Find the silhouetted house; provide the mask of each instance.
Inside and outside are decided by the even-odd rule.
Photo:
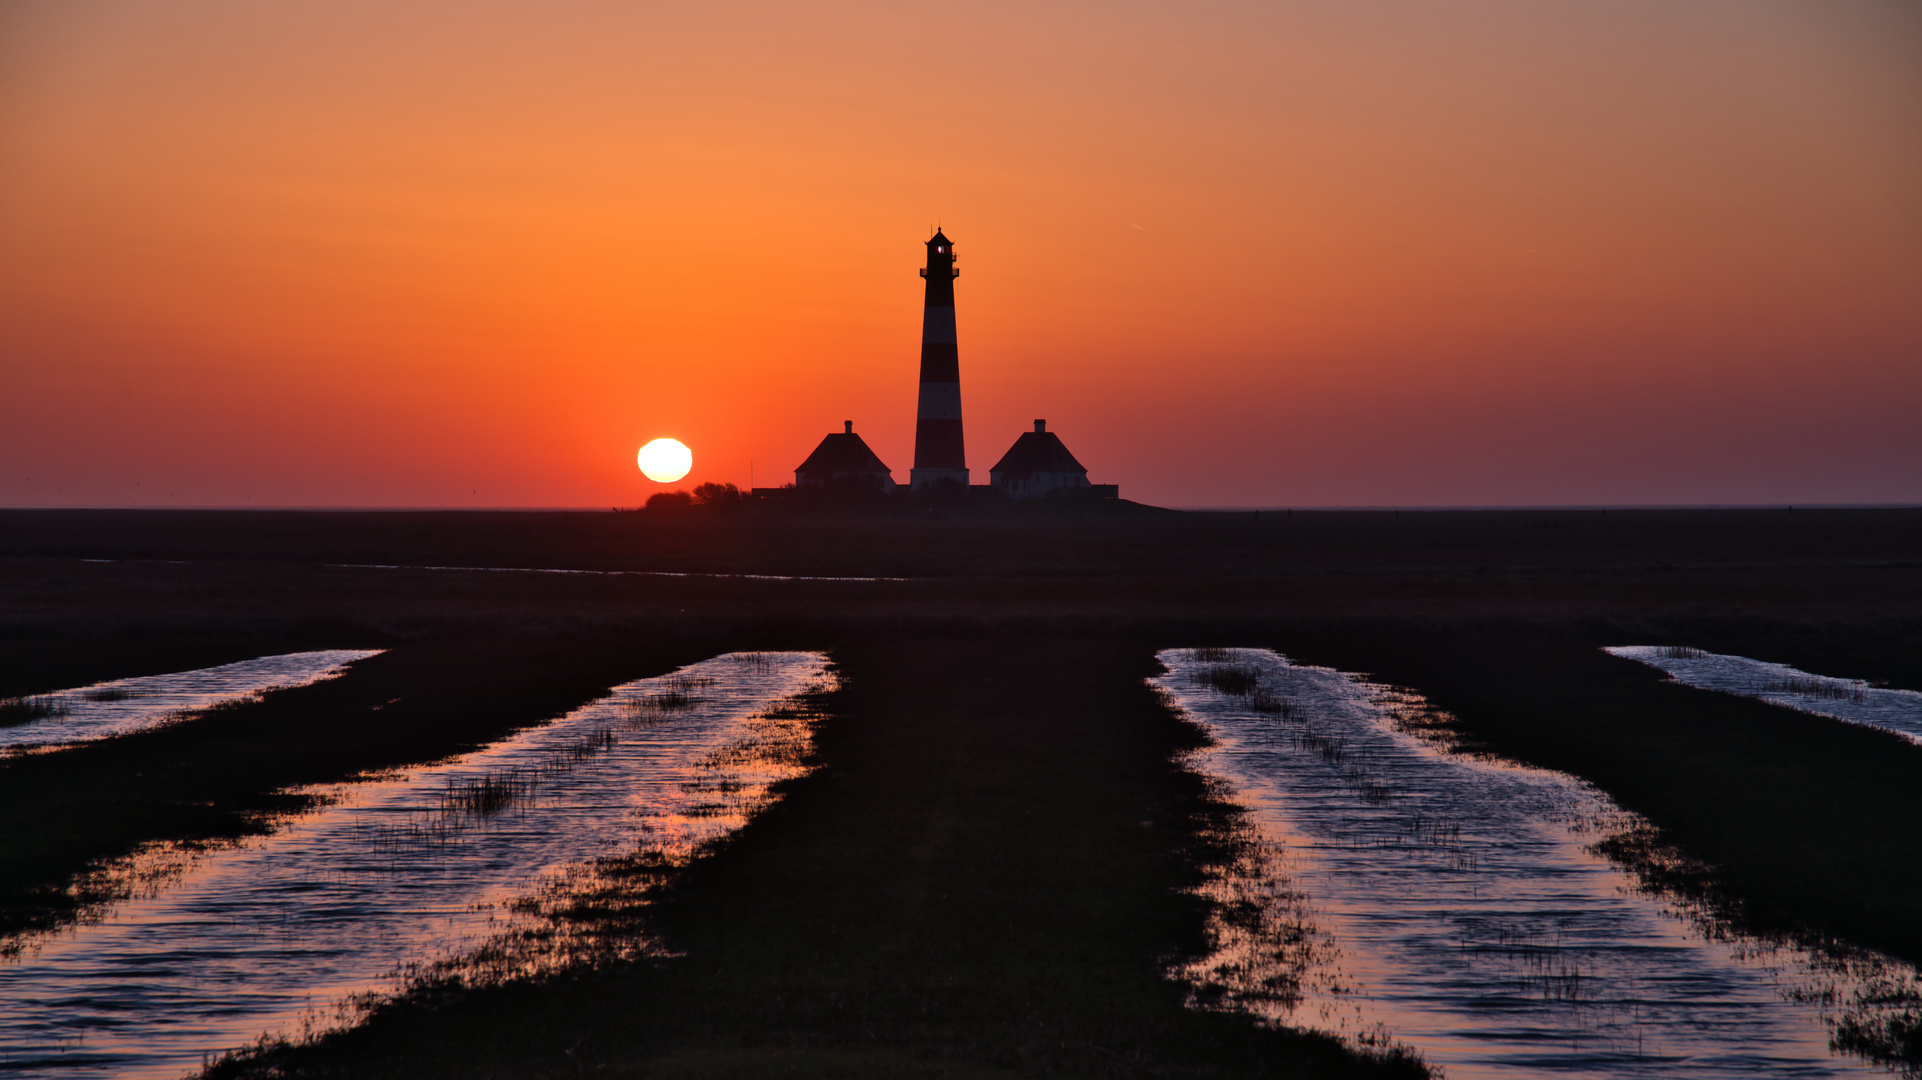
[[[852,429],[852,421],[846,421],[844,433],[828,434],[795,472],[796,488],[844,487],[861,488],[892,494],[897,487],[890,470]]]
[[[1118,498],[1117,485],[1091,485],[1087,478],[1087,471],[1068,450],[1057,435],[1046,431],[1045,420],[1036,420],[1034,430],[1021,435],[1010,449],[990,471],[991,485],[1012,499],[1071,498]]]

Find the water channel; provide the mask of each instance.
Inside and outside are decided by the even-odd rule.
[[[1595,840],[1638,823],[1597,790],[1569,776],[1451,752],[1435,714],[1420,697],[1334,670],[1298,665],[1267,649],[1166,650],[1160,688],[1214,736],[1193,762],[1250,811],[1251,853],[1209,887],[1238,917],[1217,919],[1215,954],[1185,969],[1199,1004],[1242,1009],[1280,1022],[1334,1032],[1359,1044],[1408,1046],[1456,1080],[1543,1075],[1613,1077],[1822,1077],[1885,1071],[1869,1061],[1830,1049],[1838,1034],[1913,1021],[1917,973],[1899,962],[1859,950],[1842,957],[1743,939],[1640,890],[1634,878],[1589,850]]]
[[[199,670],[115,680],[10,701],[14,710],[34,716],[29,722],[0,728],[0,754],[45,751],[145,729],[216,707],[259,697],[269,691],[307,685],[342,674],[350,663],[378,655],[382,650],[324,650],[268,656]]]
[[[1686,646],[1618,646],[1605,649],[1612,655],[1641,662],[1666,672],[1673,681],[1690,686],[1750,697],[1796,710],[1891,731],[1922,745],[1922,692],[1873,686],[1865,681],[1814,675],[1789,666],[1735,655],[1718,654]]]
[[[205,856],[157,895],[117,906],[98,921],[32,943],[18,959],[0,962],[0,1071],[29,1076],[174,1077],[265,1033],[293,1034],[353,1021],[355,996],[396,990],[410,975],[481,954],[507,975],[563,960],[583,943],[553,932],[552,902],[592,885],[595,858],[653,851],[669,866],[742,824],[769,799],[770,784],[801,773],[813,730],[803,695],[831,679],[824,655],[813,653],[727,654],[664,676],[631,682],[563,717],[454,760],[320,791],[331,803],[262,838]]]
[[[683,572],[506,567],[449,566],[401,564],[328,564],[329,568],[344,569],[405,570],[441,572],[509,573],[619,577],[672,578],[790,582],[878,583],[883,582],[907,582],[915,579],[900,577],[787,575],[688,571]]]

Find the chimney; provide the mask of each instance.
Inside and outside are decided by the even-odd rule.
[[[1034,422],[1034,429],[1035,433],[1045,433],[1046,429],[1046,421],[1043,419],[1036,419]]]
[[[853,434],[853,424],[851,420],[844,421],[844,434]]]

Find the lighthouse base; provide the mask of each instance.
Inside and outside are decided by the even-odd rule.
[[[963,493],[967,488],[969,481],[969,470],[965,468],[912,468],[910,474],[909,490],[912,494],[947,487],[950,483]]]

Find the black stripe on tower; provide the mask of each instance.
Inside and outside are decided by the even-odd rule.
[[[960,469],[965,467],[962,423],[960,419],[921,418],[917,422],[914,460],[916,469]]]
[[[957,344],[924,341],[921,348],[920,382],[936,382],[959,383]]]

